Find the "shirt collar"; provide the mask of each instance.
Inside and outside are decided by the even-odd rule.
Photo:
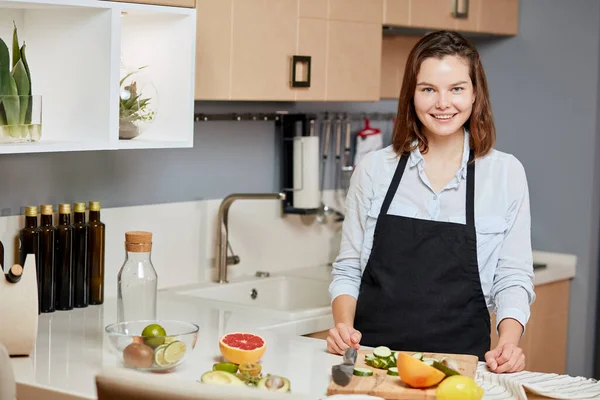
[[[467,128],[463,128],[464,135],[463,158],[462,156],[461,166],[457,172],[456,177],[460,179],[465,179],[470,150],[469,139],[469,133]],[[418,146],[416,146],[415,149],[410,152],[409,160],[409,167],[413,167],[424,162],[422,154]],[[413,143],[413,145],[417,143],[416,139]]]

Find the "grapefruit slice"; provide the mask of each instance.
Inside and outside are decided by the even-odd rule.
[[[256,364],[262,357],[266,349],[266,344],[263,338],[255,334],[236,332],[227,334],[221,337],[219,341],[219,346],[221,353],[226,360],[235,364]]]
[[[397,366],[398,374],[404,383],[415,388],[425,388],[433,386],[442,381],[446,376],[443,372],[408,354],[404,353],[398,353]]]

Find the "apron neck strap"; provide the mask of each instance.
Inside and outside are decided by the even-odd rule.
[[[467,165],[466,194],[466,225],[471,228],[475,226],[474,217],[474,194],[475,172],[474,151],[470,149],[469,160]],[[386,215],[397,190],[405,169],[409,157],[409,153],[405,152],[401,157],[392,179],[380,211],[380,215]]]
[[[398,165],[393,176],[390,186],[387,192],[383,203],[380,211],[380,215],[384,215],[387,214],[390,205],[394,196],[397,191],[400,182],[407,163],[408,158],[410,153],[404,152],[401,157]]]
[[[475,172],[474,151],[470,150],[469,156],[469,160],[467,166],[467,177],[466,181],[467,185],[466,190],[466,225],[469,227],[475,227],[474,208],[474,194]]]

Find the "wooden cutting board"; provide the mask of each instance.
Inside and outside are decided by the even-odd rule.
[[[387,370],[378,369],[367,366],[365,362],[365,355],[372,353],[372,350],[359,350],[355,367],[364,367],[371,368],[374,372],[373,376],[367,377],[353,376],[350,383],[344,387],[336,384],[330,379],[330,383],[327,390],[327,395],[342,394],[366,394],[381,397],[387,400],[402,400],[435,399],[436,386],[425,389],[418,389],[409,387],[397,376],[393,376],[387,375]],[[458,363],[459,367],[458,371],[463,375],[474,378],[476,373],[478,357],[470,355],[463,355],[432,353],[423,353],[424,357],[428,357],[440,359],[445,356],[452,358]],[[412,355],[415,352],[405,352]]]

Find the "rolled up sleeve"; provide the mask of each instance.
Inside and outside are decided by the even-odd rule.
[[[329,290],[332,302],[338,295],[347,294],[358,298],[359,291],[362,274],[361,259],[367,217],[373,196],[373,182],[371,174],[373,158],[373,152],[367,154],[356,167],[352,175],[345,203],[345,216],[342,228],[342,237],[340,247],[340,251],[333,264],[332,279]]]
[[[492,288],[497,323],[496,330],[503,319],[512,318],[518,321],[525,328],[530,316],[530,306],[535,299],[533,266],[531,242],[531,222],[528,185],[525,172],[521,163],[515,158],[508,171],[507,181],[509,184],[507,192],[509,207],[506,219],[507,227],[496,271]]]

